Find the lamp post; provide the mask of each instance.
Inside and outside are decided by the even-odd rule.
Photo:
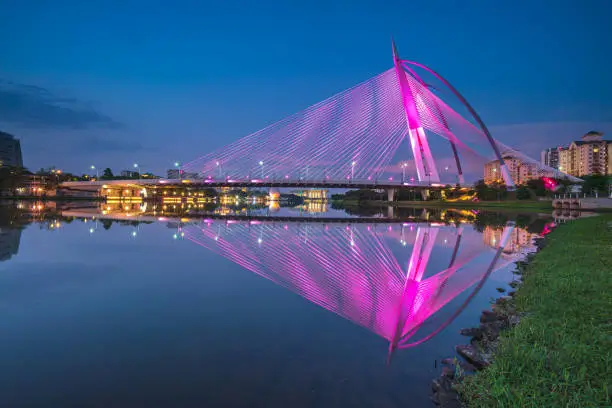
[[[100,178],[99,177],[98,168],[97,170],[96,166],[92,165],[90,166],[91,170],[95,170],[96,172],[96,179]]]
[[[136,163],[135,162],[133,166],[136,170],[137,169],[138,177],[139,181],[141,178],[141,173],[139,167],[140,166]]]
[[[354,170],[356,163],[357,162],[353,161],[351,163],[351,180],[353,180],[354,176]]]
[[[405,181],[405,172],[407,165],[407,163],[403,162],[402,164],[401,162],[402,174],[402,185]]]
[[[263,161],[259,161],[259,165],[261,166],[261,178],[264,179],[264,163]]]

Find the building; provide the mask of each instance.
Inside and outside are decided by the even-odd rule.
[[[328,189],[308,189],[306,190],[298,190],[291,192],[294,194],[304,199],[311,200],[327,200],[328,194]]]
[[[556,148],[558,157],[557,161],[559,170],[573,176],[578,177],[597,174],[602,175],[607,175],[612,174],[612,141],[604,140],[602,132],[591,131],[586,134],[578,141],[573,141],[569,146]],[[554,149],[548,149],[542,152],[542,157],[544,157],[546,152]]]
[[[128,178],[138,178],[139,176],[139,172],[135,171],[127,170],[122,170],[120,174],[121,177]]]
[[[23,162],[20,141],[10,134],[0,131],[0,166],[23,167]]]
[[[541,151],[541,163],[546,166],[556,169],[560,168],[559,167],[559,151],[560,147],[555,148],[551,148]]]
[[[168,169],[167,172],[167,178],[170,179],[199,179],[200,177],[201,176],[197,173],[193,172],[185,172],[181,170],[177,169]]]
[[[509,155],[503,156],[503,158],[513,182],[517,185],[522,184],[530,180],[540,178],[542,175],[538,173],[537,165],[533,163],[527,163],[518,158]],[[504,183],[503,177],[501,173],[500,162],[496,159],[485,164],[484,169],[484,182],[487,184],[500,183]]]

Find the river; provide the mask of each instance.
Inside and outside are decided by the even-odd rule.
[[[266,208],[253,209],[247,216],[219,208],[209,217],[196,210],[162,214],[150,209],[25,202],[0,205],[0,362],[0,405],[4,407],[319,407],[430,407],[431,380],[440,373],[440,359],[454,356],[454,345],[468,342],[458,329],[476,325],[480,313],[512,280],[512,263],[534,248],[530,240],[552,229],[551,219],[533,214],[500,214],[469,210],[404,209],[397,220],[379,219],[380,213],[350,214],[340,210],[285,209],[271,212]]]

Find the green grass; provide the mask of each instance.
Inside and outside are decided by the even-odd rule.
[[[472,407],[612,407],[612,282],[612,214],[578,220],[561,226],[549,236],[548,244],[528,266],[525,281],[515,296],[518,310],[528,313],[516,327],[502,334],[500,345],[493,364],[487,369],[467,378],[460,386],[461,397]]]

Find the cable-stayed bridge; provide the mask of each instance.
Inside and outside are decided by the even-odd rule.
[[[249,135],[180,166],[178,179],[144,180],[123,180],[62,183],[63,188],[103,190],[104,185],[123,184],[135,187],[134,194],[140,194],[139,187],[159,189],[185,185],[213,187],[284,187],[365,188],[386,189],[391,201],[397,188],[410,188],[424,191],[443,188],[445,184],[462,185],[482,178],[484,164],[493,160],[497,161],[499,169],[498,181],[510,187],[515,186],[516,170],[510,171],[506,163],[507,158],[517,159],[542,176],[557,178],[571,177],[558,170],[548,167],[495,139],[476,111],[453,85],[437,72],[423,64],[401,58],[393,43],[393,67],[361,83]]]
[[[469,173],[482,174],[484,162],[492,159],[500,162],[500,181],[511,187],[515,183],[505,163],[504,157],[512,156],[538,166],[539,171],[553,177],[565,176],[556,169],[544,167],[534,160],[494,139],[481,118],[467,101],[444,77],[423,64],[401,58],[393,44],[393,67],[374,77],[256,132],[183,165],[183,174],[197,175],[201,179],[216,183],[252,181],[256,183],[277,184],[303,182],[319,185],[329,183],[355,186],[385,183],[416,186],[444,183],[464,184]],[[467,111],[468,120],[451,107],[453,103]],[[443,98],[445,92],[450,94],[450,98]]]

